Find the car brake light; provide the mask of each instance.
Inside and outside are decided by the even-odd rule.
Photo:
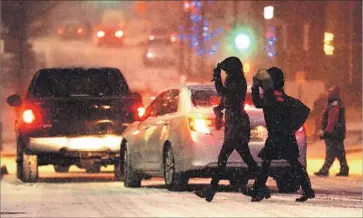
[[[57,31],[58,34],[63,34],[64,32],[63,28],[59,28]]]
[[[296,132],[299,133],[304,131],[304,127],[302,127]]]
[[[24,111],[22,115],[23,122],[27,124],[31,124],[32,123],[35,121],[35,116],[33,111],[34,110],[28,109]]]
[[[114,37],[121,38],[122,37],[124,33],[122,32],[124,31],[119,30],[117,31],[116,31],[114,35],[116,36]]]
[[[97,37],[101,38],[105,36],[105,32],[103,31],[98,31],[97,33]]]
[[[213,125],[213,123],[211,119],[210,119],[199,117],[195,118],[189,118],[188,121],[189,126],[191,130],[196,131],[201,133],[210,134],[211,134],[211,128]]]
[[[155,36],[154,35],[150,35],[149,38],[149,40],[154,40],[155,38]]]
[[[137,108],[138,116],[139,118],[143,117],[143,116],[145,113],[145,108],[143,107],[139,107]]]
[[[77,31],[78,34],[82,34],[83,32],[83,28],[78,28]]]
[[[250,104],[246,103],[245,102],[244,109],[246,110],[254,108],[254,106]]]

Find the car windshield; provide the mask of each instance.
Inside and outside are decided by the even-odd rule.
[[[32,86],[31,91],[32,96],[37,97],[57,97],[80,96],[117,96],[129,93],[129,90],[127,84],[119,71],[104,69],[53,69],[51,70],[46,70],[39,72],[39,74],[36,78]]]
[[[195,107],[213,107],[219,105],[221,98],[218,94],[216,90],[211,88],[206,88],[208,89],[191,89],[191,96],[192,102]],[[250,92],[247,92],[246,95],[245,104],[250,105],[248,106],[253,107],[252,97]]]

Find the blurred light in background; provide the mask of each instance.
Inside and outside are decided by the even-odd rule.
[[[264,8],[264,18],[268,20],[268,19],[272,19],[274,16],[274,7],[272,6],[267,6],[265,7]]]
[[[120,38],[124,35],[122,34],[124,34],[122,30],[119,30],[115,32],[115,37]]]
[[[333,41],[334,37],[334,34],[329,32],[325,32],[324,35],[324,48],[323,48],[326,55],[333,55],[334,51]]]
[[[244,50],[248,49],[251,43],[251,40],[250,39],[246,34],[242,33],[240,34],[238,34],[235,39],[235,43],[238,49],[243,50]]]
[[[248,63],[244,62],[246,63],[243,63],[243,71],[246,73],[250,72],[251,67],[250,63],[246,62]]]
[[[103,31],[98,31],[97,33],[97,37],[101,38],[105,36],[105,32]]]

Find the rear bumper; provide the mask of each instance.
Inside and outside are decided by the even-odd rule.
[[[124,41],[124,40],[123,36],[122,38],[109,38],[105,37],[107,38],[99,38],[98,40],[98,44],[101,45],[123,45]]]
[[[26,144],[29,151],[35,154],[42,153],[61,153],[65,151],[69,152],[70,154],[76,152],[98,152],[102,151],[115,152],[119,152],[122,139],[122,136],[118,135],[111,135],[106,134],[102,135],[80,136],[70,137],[72,136],[54,137],[39,137],[29,138]]]
[[[222,134],[217,141],[215,137],[208,135],[196,133],[191,135],[193,136],[190,139],[185,141],[185,149],[181,150],[180,151],[175,158],[178,172],[189,171],[202,171],[209,170],[217,168],[218,164],[218,156],[222,147],[223,141]],[[263,141],[251,141],[249,144],[249,149],[251,154],[253,158],[260,167],[262,164],[262,159],[258,158],[258,154],[264,146],[265,142]],[[247,168],[247,164],[243,162],[243,161],[237,151],[233,151],[233,152],[228,159],[227,168],[240,168],[245,169]],[[306,166],[306,138],[298,136],[297,140],[299,147],[300,152],[300,156],[299,160],[303,166]],[[271,164],[271,168],[276,169],[288,168],[290,166],[286,160],[274,160]]]

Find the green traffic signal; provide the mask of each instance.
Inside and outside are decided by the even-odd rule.
[[[253,29],[245,26],[237,26],[229,31],[226,36],[224,40],[224,49],[228,54],[232,54],[237,56],[238,57],[243,58],[247,58],[255,54],[257,49],[256,48],[256,38]]]

